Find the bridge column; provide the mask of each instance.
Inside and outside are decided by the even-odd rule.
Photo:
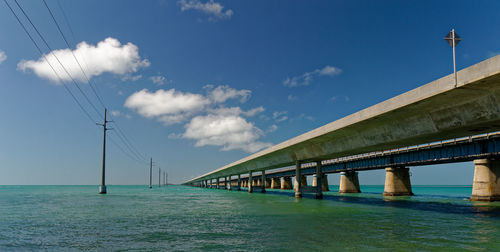
[[[308,186],[307,181],[307,177],[305,175],[301,175],[300,178],[300,186],[301,188],[304,187]],[[294,188],[298,187],[297,186],[297,184],[299,180],[298,181],[296,177],[294,185]]]
[[[295,186],[295,197],[297,198],[301,198],[302,196],[301,187],[302,183],[301,183],[302,178],[301,171],[301,162],[297,160],[296,163],[296,169]]]
[[[266,189],[265,191],[266,185],[266,179],[265,172],[263,169],[262,173],[261,177],[262,176],[261,192],[264,193],[265,193]]]
[[[470,200],[473,201],[500,201],[500,160],[484,159],[474,160],[475,169],[474,173],[473,186],[472,194]]]
[[[257,178],[256,181],[256,186],[261,186],[262,184],[261,179]]]
[[[279,178],[275,177],[271,178],[271,183],[270,188],[273,189],[279,189],[280,187],[280,182]]]
[[[322,180],[324,176],[323,177],[322,166],[321,161],[317,161],[319,162],[316,162],[316,173],[314,177],[313,178],[313,187],[316,187],[316,193],[315,198],[318,199],[322,199],[323,197],[322,188],[323,184]],[[316,181],[316,185],[315,183]]]
[[[232,180],[230,175],[228,178],[228,187],[226,189],[229,191],[231,191],[232,185]]]
[[[288,190],[292,189],[292,186],[291,177],[283,177],[281,181],[281,185],[280,189],[283,190]]]
[[[265,188],[271,188],[272,179],[270,178],[266,178],[265,183]]]
[[[237,185],[237,190],[240,191],[241,189],[241,176],[242,175],[238,174]]]
[[[409,168],[403,167],[389,167],[385,169],[386,173],[385,186],[383,196],[409,196],[413,195],[411,185],[409,172]]]
[[[359,184],[358,173],[355,171],[348,171],[346,172],[341,172],[340,174],[341,176],[339,188],[339,193],[361,193]]]
[[[248,193],[252,193],[252,188],[253,184],[252,186],[253,180],[252,175],[252,171],[249,172],[248,183]]]
[[[219,177],[217,177],[216,180],[216,189],[220,189],[220,184]]]

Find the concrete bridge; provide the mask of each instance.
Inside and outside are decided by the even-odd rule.
[[[322,197],[321,190],[325,188],[325,173],[341,172],[340,193],[359,193],[358,171],[373,169],[386,169],[386,177],[384,195],[391,196],[412,195],[408,166],[448,162],[458,162],[474,160],[475,170],[471,200],[482,200],[491,201],[500,200],[500,181],[496,182],[500,174],[500,161],[498,161],[497,134],[489,134],[477,137],[468,137],[486,133],[500,131],[500,55],[457,72],[458,83],[455,88],[454,75],[449,75],[296,137],[276,145],[218,169],[185,182],[184,184],[205,187],[212,185],[220,188],[222,177],[227,182],[232,180],[233,176],[237,176],[236,188],[245,187],[251,192],[277,186],[280,177],[280,188],[286,189],[291,188],[291,175],[295,177],[295,197],[301,197],[303,193],[315,193],[318,199]],[[308,187],[304,176],[315,174],[315,187]],[[294,165],[294,170],[270,171]],[[260,173],[260,182],[254,179],[255,173]]]

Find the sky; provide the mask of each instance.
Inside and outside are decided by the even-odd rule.
[[[0,184],[100,184],[102,148],[102,116],[105,104],[114,123],[109,123],[106,170],[107,184],[145,184],[149,182],[149,158],[154,160],[154,182],[159,168],[168,172],[170,183],[179,183],[210,171],[412,89],[452,73],[451,47],[442,39],[453,27],[463,39],[457,47],[457,68],[462,69],[500,53],[500,20],[498,16],[500,1],[277,1],[170,0],[148,1],[73,1],[45,0],[64,36],[62,36],[43,1],[17,1],[50,47],[45,45],[13,0],[7,0],[42,51],[42,57],[4,1],[0,5]],[[412,168],[412,184],[472,184],[473,164],[469,162]],[[384,184],[384,170],[359,173],[360,184]],[[338,175],[330,175],[330,184],[338,184]],[[68,91],[74,95],[86,112],[79,107]]]

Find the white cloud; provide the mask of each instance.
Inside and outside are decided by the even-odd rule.
[[[184,93],[174,89],[166,90],[160,89],[155,92],[151,92],[144,88],[143,90],[136,92],[126,99],[125,107],[135,110],[140,114],[148,118],[156,117],[165,124],[169,124],[178,123],[186,120],[189,114],[201,110],[211,102],[200,94]]]
[[[110,114],[113,116],[120,116],[121,114],[121,112],[117,110],[113,110],[109,112],[111,113]]]
[[[0,50],[0,64],[4,62],[7,58],[7,56],[4,51]]]
[[[239,90],[233,89],[228,86],[208,86],[207,96],[196,94],[179,92],[174,89],[166,90],[160,89],[155,92],[151,92],[146,89],[137,92],[128,97],[124,106],[136,111],[141,115],[148,118],[154,118],[166,125],[190,121],[185,126],[185,132],[181,134],[171,133],[168,137],[174,139],[182,138],[196,140],[195,146],[199,147],[208,145],[217,146],[221,146],[223,151],[239,149],[249,152],[254,152],[266,147],[271,146],[271,143],[262,142],[257,140],[265,133],[252,123],[247,121],[244,117],[252,117],[266,110],[261,106],[247,110],[243,110],[239,107],[225,107],[222,103],[230,99],[240,99],[242,102],[247,100],[250,95],[250,90]]]
[[[346,102],[349,102],[350,101],[350,97],[348,96],[334,96],[330,98],[330,101],[334,102],[342,98],[344,98],[342,99]]]
[[[159,85],[163,85],[165,83],[166,79],[164,76],[153,76],[151,77],[150,78],[150,79],[154,84]]]
[[[240,98],[240,102],[242,103],[246,102],[249,98],[251,94],[251,90],[238,90],[231,88],[227,85],[221,85],[216,87],[215,89],[213,85],[207,85],[203,88],[207,90],[207,97],[211,99],[214,103],[222,103],[228,100],[229,99],[233,99]]]
[[[124,75],[121,79],[123,81],[136,81],[142,78],[142,75],[135,75],[135,76],[133,75],[128,74]]]
[[[250,117],[255,116],[255,115],[264,111],[265,111],[265,108],[262,106],[258,107],[257,107],[249,110],[245,112],[243,112],[243,114]]]
[[[274,112],[273,113],[273,118],[276,122],[280,122],[284,121],[288,119],[288,115],[287,117],[288,112],[286,111],[276,111]]]
[[[224,6],[219,3],[212,0],[206,1],[208,2],[203,3],[199,0],[179,0],[178,3],[181,7],[181,11],[194,10],[202,12],[210,16],[208,20],[215,21],[221,19],[229,19],[235,13],[230,9],[224,10]]]
[[[135,73],[141,68],[150,66],[150,62],[146,59],[140,59],[138,47],[130,42],[123,45],[117,39],[109,37],[100,42],[96,46],[86,43],[85,41],[78,44],[73,52],[86,71],[87,77],[90,78],[106,73],[110,73],[118,75],[125,75]],[[57,73],[63,81],[67,81],[71,79],[58,62],[56,58],[53,54],[62,62],[69,73],[76,81],[82,82],[86,82],[85,76],[80,69],[71,52],[71,48],[55,50],[45,56],[55,69]],[[43,56],[37,60],[23,60],[18,63],[18,69],[25,71],[30,70],[40,77],[58,83],[59,80]]]
[[[271,125],[266,131],[268,133],[270,133],[276,131],[278,128],[279,127],[275,124]]]
[[[224,107],[220,107],[216,109],[208,109],[208,112],[212,114],[228,116],[231,115],[237,116],[242,115],[249,117],[255,116],[255,115],[264,111],[265,111],[265,107],[260,106],[249,110],[248,111],[244,111],[239,107],[230,107],[228,108]]]
[[[182,137],[184,138],[196,140],[195,146],[199,147],[208,145],[217,146],[222,146],[222,150],[226,151],[236,149],[241,149],[247,152],[255,152],[264,148],[271,146],[271,143],[262,142],[257,140],[264,134],[261,130],[241,117],[233,115],[222,115],[211,114],[204,116],[196,116],[185,126],[186,130]]]
[[[298,97],[293,95],[288,95],[287,99],[289,100],[287,101],[294,101],[298,99]]]
[[[283,81],[283,85],[289,87],[306,86],[311,84],[315,77],[320,76],[327,76],[332,77],[341,73],[343,71],[340,69],[332,66],[326,65],[326,66],[320,69],[316,69],[313,71],[304,73],[304,74],[297,76],[292,77],[288,77]]]

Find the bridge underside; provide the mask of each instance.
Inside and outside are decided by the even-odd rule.
[[[447,76],[370,107],[274,146],[186,182],[188,184],[228,176],[275,169],[301,163],[316,162],[367,153],[418,145],[490,132],[500,131],[500,56],[497,56],[457,72],[458,82],[456,88],[453,75]],[[402,162],[406,165],[415,165],[436,162],[452,162],[472,160],[485,155],[496,155],[481,150],[481,154],[476,154],[458,158],[421,159],[415,163]],[[390,161],[387,157],[373,158],[369,160],[379,164],[359,166],[355,170],[376,169],[397,165],[397,158],[403,155],[392,155]],[[352,163],[325,165],[323,172],[339,172],[349,170]],[[432,155],[432,152],[420,151],[419,155]],[[295,176],[300,178],[300,169],[295,169]]]

